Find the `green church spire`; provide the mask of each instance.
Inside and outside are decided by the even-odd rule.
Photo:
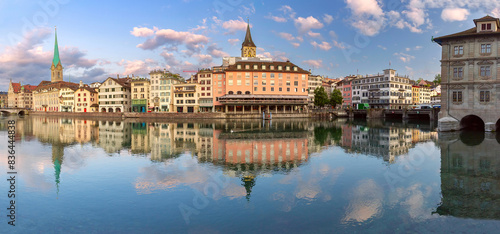
[[[60,64],[59,52],[58,48],[57,33],[57,28],[55,28],[55,41],[54,52],[53,65],[56,66],[57,66],[59,62]]]

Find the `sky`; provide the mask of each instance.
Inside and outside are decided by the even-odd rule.
[[[44,80],[50,80],[50,70],[54,47],[54,31],[56,26],[61,60],[64,70],[64,81],[91,83],[111,77],[131,75],[145,77],[154,69],[165,69],[178,73],[187,78],[198,69],[221,65],[223,56],[240,56],[241,43],[245,36],[246,24],[249,19],[253,41],[257,47],[257,56],[268,57],[282,61],[288,60],[313,74],[336,78],[357,74],[361,75],[381,73],[384,69],[393,68],[401,75],[406,75],[415,80],[422,78],[433,81],[435,75],[440,73],[441,46],[431,42],[431,38],[458,32],[474,27],[473,19],[480,18],[488,14],[496,17],[500,16],[500,0],[345,0],[323,1],[270,1],[230,0],[136,1],[16,0],[18,1],[0,1],[0,91],[7,91],[9,80],[35,85]]]

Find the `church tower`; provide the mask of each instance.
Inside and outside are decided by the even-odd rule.
[[[51,69],[51,82],[63,81],[63,69],[59,56],[58,44],[57,37],[57,29],[55,29],[55,40],[54,55],[52,64]]]
[[[252,39],[250,31],[249,23],[248,21],[247,27],[245,39],[242,44],[241,53],[241,57],[256,57],[256,47]]]

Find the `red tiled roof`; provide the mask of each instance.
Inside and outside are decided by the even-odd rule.
[[[47,81],[43,81],[32,91],[36,90],[37,91],[50,88],[56,88],[60,89],[64,87],[68,87],[74,89],[78,88],[79,86],[79,84],[70,82],[63,81],[51,82]]]
[[[13,91],[14,93],[18,93],[19,92],[21,87],[20,84],[21,83],[12,83]]]

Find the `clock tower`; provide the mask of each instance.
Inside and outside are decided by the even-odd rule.
[[[249,23],[248,22],[247,27],[245,39],[242,44],[241,53],[241,57],[256,57],[256,47],[252,39],[250,31]]]
[[[54,55],[53,60],[51,68],[51,82],[63,81],[63,68],[60,60],[58,46],[57,35],[57,31],[55,32],[55,36]]]

